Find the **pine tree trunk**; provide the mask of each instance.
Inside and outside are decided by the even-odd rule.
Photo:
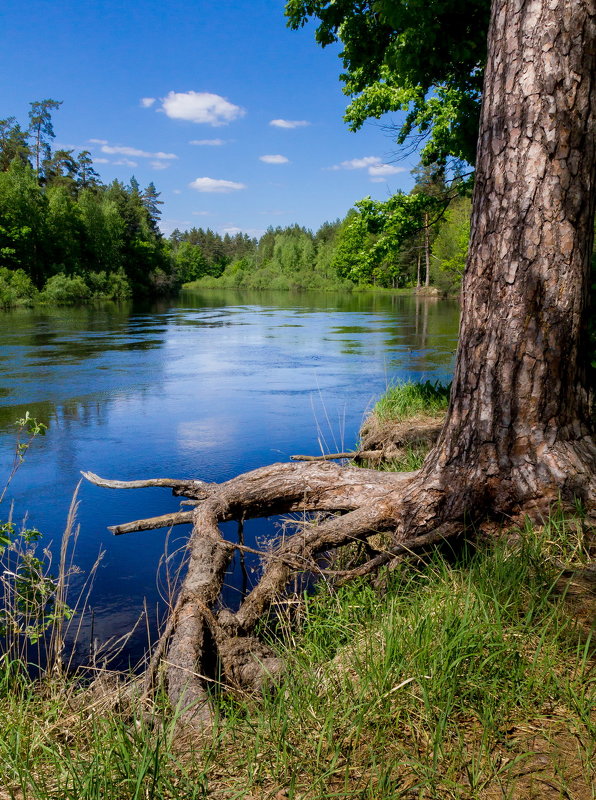
[[[420,289],[421,283],[421,254],[419,250],[417,257],[417,281],[416,288]]]
[[[429,288],[430,282],[430,240],[429,217],[428,211],[424,215],[424,236],[425,258],[425,286]]]
[[[477,496],[480,486],[492,508],[510,508],[512,499],[525,506],[554,498],[558,492],[587,498],[594,489],[595,448],[591,433],[587,369],[587,338],[589,273],[592,248],[596,169],[596,0],[494,0],[479,138],[469,260],[463,282],[462,317],[450,412],[428,472],[442,475],[442,481],[456,473]]]

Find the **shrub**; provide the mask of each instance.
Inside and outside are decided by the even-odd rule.
[[[129,298],[132,294],[129,282],[123,269],[121,268],[116,271],[108,273],[104,271],[96,272],[90,272],[86,277],[86,281],[92,292],[93,297],[98,299],[113,300],[123,300]]]
[[[91,290],[87,285],[81,276],[67,276],[63,273],[58,273],[50,278],[46,283],[41,294],[41,300],[45,303],[51,303],[59,305],[70,305],[91,299]]]
[[[37,293],[36,289],[28,275],[21,269],[12,270],[2,266],[0,269],[0,307],[5,309],[20,305],[31,304]]]

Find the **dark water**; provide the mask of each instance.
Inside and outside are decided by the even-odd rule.
[[[28,525],[38,527],[56,548],[81,469],[124,480],[154,477],[188,477],[220,482],[248,469],[288,459],[291,454],[328,452],[354,447],[362,417],[391,379],[450,379],[459,312],[455,302],[399,296],[226,292],[186,293],[176,301],[154,305],[8,312],[0,315],[0,482],[8,473],[14,447],[14,421],[27,411],[49,426],[46,436],[36,440],[10,489],[0,516],[7,517],[7,502],[14,499],[16,520],[28,514]],[[179,509],[179,501],[164,489],[112,491],[82,484],[78,516],[81,532],[74,561],[87,573],[101,548],[106,551],[90,597],[94,612],[94,634],[100,641],[128,632],[146,604],[153,627],[160,596],[156,575],[166,536],[165,530],[111,537],[105,526]],[[255,520],[245,525],[246,542],[276,534],[276,520]],[[147,643],[146,624],[132,638],[120,661],[137,658]],[[229,604],[237,602],[241,577],[235,564],[224,599]],[[170,550],[180,545],[189,529],[178,526],[171,535]],[[81,650],[88,646],[91,625],[86,619],[80,639]],[[227,525],[226,536],[235,537],[235,526]],[[85,579],[83,575],[74,577],[75,589]]]

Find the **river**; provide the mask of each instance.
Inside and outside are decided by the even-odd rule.
[[[48,426],[47,434],[35,440],[7,493],[0,516],[6,518],[12,500],[16,519],[38,528],[55,553],[81,469],[124,480],[154,477],[176,477],[218,481],[298,453],[315,454],[354,447],[362,418],[390,381],[402,379],[450,380],[459,321],[457,303],[402,295],[310,293],[241,293],[230,290],[182,294],[172,302],[9,312],[0,315],[0,482],[9,473],[15,441],[14,421],[27,411]],[[113,491],[82,484],[77,519],[80,530],[74,561],[82,571],[72,577],[73,593],[81,588],[100,550],[105,551],[89,599],[94,614],[86,616],[79,635],[79,658],[84,658],[92,640],[99,644],[129,632],[146,606],[149,622],[139,626],[114,664],[123,667],[141,655],[155,631],[167,586],[164,569],[159,567],[167,532],[163,530],[112,537],[105,526],[177,510],[180,502],[164,489]],[[278,519],[249,521],[244,528],[247,544],[278,533]],[[242,580],[238,564],[233,565],[223,601],[236,604]],[[168,547],[172,553],[188,534],[188,525],[173,530]],[[235,525],[224,526],[226,535],[235,536]]]

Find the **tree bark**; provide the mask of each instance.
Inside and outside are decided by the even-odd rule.
[[[424,215],[424,238],[425,260],[425,286],[430,287],[430,238],[429,215],[427,211]]]
[[[425,470],[427,477],[442,475],[441,482],[465,473],[470,488],[496,510],[510,511],[513,506],[545,505],[560,493],[594,502],[596,454],[591,434],[587,369],[587,337],[589,274],[592,248],[596,169],[596,0],[494,0],[493,5],[478,147],[469,260],[463,281],[461,326],[450,410],[437,447]]]

